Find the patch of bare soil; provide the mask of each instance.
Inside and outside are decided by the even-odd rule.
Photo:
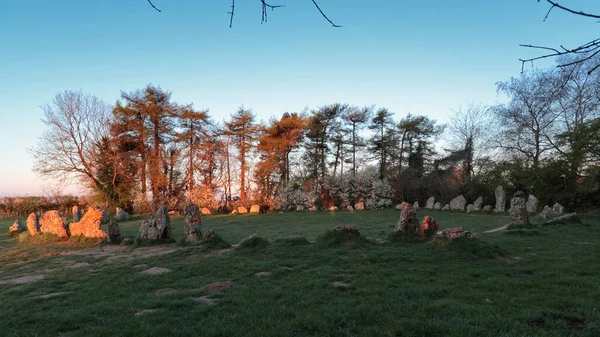
[[[73,269],[81,268],[85,268],[91,266],[91,264],[87,262],[79,262],[67,267]]]
[[[259,278],[264,277],[268,277],[272,276],[272,273],[267,271],[262,271],[264,272],[259,272],[254,275],[254,276]]]
[[[133,268],[135,271],[141,271],[148,268],[148,265],[146,264],[137,264],[139,265],[134,265]]]
[[[346,288],[350,287],[350,284],[345,282],[339,281],[333,281],[335,282],[331,282],[331,285],[337,288]]]
[[[212,298],[209,296],[203,296],[199,297],[195,297],[191,299],[193,300],[200,303],[202,305],[211,306],[216,305],[216,300]]]
[[[161,267],[154,267],[150,268],[140,272],[141,274],[152,275],[158,275],[167,273],[171,271],[170,269]]]
[[[47,299],[61,296],[66,295],[71,293],[69,292],[57,292],[53,293],[50,293],[42,295],[35,297],[38,299]]]
[[[179,248],[173,245],[160,245],[148,247],[141,247],[133,249],[126,247],[114,245],[106,245],[104,246],[68,252],[68,255],[91,256],[95,258],[95,259],[104,258],[106,263],[110,263],[116,261],[126,261],[152,257],[169,254],[178,250]]]
[[[143,309],[134,313],[134,316],[140,316],[149,314],[154,312],[158,309]]]
[[[158,295],[164,295],[173,293],[177,292],[177,290],[173,288],[161,288],[163,289],[158,289],[154,291],[153,290],[153,294]]]
[[[484,233],[492,233],[504,230],[508,228],[508,225],[507,225],[497,228],[490,230],[482,232]]]
[[[230,290],[235,287],[236,283],[232,281],[222,281],[220,282],[215,282],[207,285],[203,287],[203,289],[209,291],[209,292],[218,293],[224,292]]]
[[[9,285],[16,285],[25,284],[37,281],[45,278],[47,276],[45,275],[29,275],[25,276],[19,277],[13,279],[5,280],[0,280],[0,285],[6,284]]]

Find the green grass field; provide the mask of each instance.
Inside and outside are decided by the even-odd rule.
[[[414,336],[600,336],[600,217],[583,217],[583,223],[483,233],[509,223],[507,216],[428,211],[420,210],[417,216],[433,215],[444,228],[461,226],[475,234],[475,240],[450,242],[438,240],[424,243],[385,242],[399,217],[399,212],[390,210],[361,212],[277,213],[262,215],[212,216],[203,218],[203,231],[213,229],[229,243],[237,244],[254,233],[271,241],[270,247],[249,249],[210,250],[203,246],[170,244],[136,248],[105,245],[81,249],[90,242],[54,242],[42,244],[0,236],[0,336]],[[319,236],[338,224],[356,226],[370,242],[337,245],[320,242]],[[121,224],[122,235],[135,239],[141,217]],[[178,241],[183,238],[183,218],[172,216],[173,236]],[[305,236],[310,243],[294,245],[281,240],[292,235]],[[15,219],[1,219],[0,233],[5,233]],[[154,267],[167,268],[169,273],[147,274]],[[220,292],[218,286],[231,289]]]

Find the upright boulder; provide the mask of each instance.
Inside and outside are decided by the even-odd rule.
[[[420,209],[420,206],[418,201],[415,201],[413,204],[413,208],[415,211]]]
[[[36,213],[31,213],[28,217],[26,221],[26,225],[27,229],[32,237],[37,235],[40,231],[40,228],[39,219]]]
[[[408,203],[404,202],[401,205],[401,215],[399,220],[394,229],[395,232],[402,231],[406,232],[413,235],[419,235],[421,226],[416,216],[416,213],[412,206]]]
[[[90,238],[107,238],[107,233],[100,229],[101,224],[101,220],[103,216],[103,210],[97,207],[90,207],[80,221],[70,224],[69,229],[70,227],[71,236],[82,236]]]
[[[428,198],[426,202],[425,208],[428,209],[433,209],[435,204],[435,199],[432,195],[432,197]]]
[[[74,205],[72,208],[72,214],[73,222],[77,222],[81,220],[82,216],[82,212],[81,208],[77,205]]]
[[[244,214],[248,213],[248,211],[246,207],[242,206],[241,206],[237,208],[238,214]]]
[[[495,190],[496,205],[495,206],[494,212],[503,212],[505,211],[506,199],[506,192],[503,187],[504,186],[498,186]]]
[[[202,216],[203,215],[210,215],[211,213],[210,209],[209,209],[205,207],[201,209]]]
[[[467,204],[466,211],[468,213],[470,213],[476,210],[476,209],[475,205],[471,204],[469,204],[468,206]]]
[[[440,202],[436,202],[433,206],[433,209],[436,210],[441,210],[442,208],[441,204]]]
[[[564,213],[564,208],[561,204],[557,203],[555,203],[552,208],[551,214],[553,217],[557,217],[563,215]]]
[[[488,213],[492,213],[493,209],[491,205],[485,205],[482,209],[483,212]]]
[[[190,203],[185,206],[184,211],[185,215],[184,230],[186,238],[186,241],[196,242],[202,237],[201,230],[201,213],[199,208],[195,203]]]
[[[526,204],[527,211],[530,213],[534,213],[537,212],[538,204],[539,201],[537,197],[534,196],[536,195],[530,194],[528,197]]]
[[[476,211],[481,211],[482,209],[483,203],[483,199],[481,196],[475,200],[474,204],[473,204],[475,208],[473,209]]]
[[[449,210],[451,209],[449,204],[447,204],[440,210],[445,211]]]
[[[516,192],[511,200],[511,206],[509,210],[511,221],[514,224],[524,225],[529,224],[529,218],[526,205],[525,196],[524,192],[518,191],[520,192]]]
[[[130,214],[122,209],[118,207],[116,209],[115,219],[118,221],[125,221],[130,219]]]
[[[549,217],[552,212],[552,208],[549,206],[547,205],[546,204],[540,214],[541,217],[545,219]]]
[[[58,211],[54,210],[45,212],[41,217],[39,221],[41,233],[49,233],[54,234],[62,238],[69,238],[69,228],[68,224],[60,215]]]
[[[172,233],[170,223],[170,219],[167,207],[164,205],[160,206],[156,213],[148,220],[144,220],[140,226],[139,230],[140,234],[140,238],[145,239],[165,239],[171,237]]]
[[[119,225],[117,221],[113,219],[109,223],[107,228],[108,240],[106,240],[110,243],[116,244],[121,243],[122,239]]]
[[[355,207],[357,211],[363,211],[365,209],[365,205],[363,201],[358,201],[360,202],[356,203]]]
[[[455,198],[450,201],[450,209],[453,210],[457,210],[464,211],[465,209],[466,204],[466,200],[463,195],[459,195],[459,196]]]
[[[249,212],[251,214],[256,214],[260,213],[260,206],[256,204],[253,205],[252,204]]]
[[[25,226],[23,225],[19,219],[16,219],[12,225],[9,229],[9,232],[13,235],[19,234],[20,233],[26,230]]]

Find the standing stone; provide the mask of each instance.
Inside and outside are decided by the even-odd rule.
[[[491,213],[493,209],[491,205],[487,205],[483,207],[482,210],[483,212],[487,213]]]
[[[26,221],[26,226],[29,232],[32,237],[37,235],[40,231],[39,219],[36,213],[31,213],[28,217]]]
[[[365,205],[363,201],[359,201],[355,206],[356,210],[361,211],[363,211],[365,209]]]
[[[429,209],[433,209],[435,204],[435,199],[432,195],[432,197],[428,198],[426,202],[425,208]]]
[[[97,207],[90,207],[80,221],[70,224],[69,229],[70,227],[71,236],[82,236],[90,238],[106,238],[107,233],[100,229],[101,224],[101,220],[103,217],[103,210]]]
[[[82,213],[81,208],[77,205],[76,205],[72,207],[72,212],[73,222],[78,222],[80,221],[82,217]]]
[[[494,211],[497,212],[503,212],[505,211],[506,199],[506,192],[503,187],[504,186],[499,186],[495,189],[495,193],[496,203]]]
[[[354,210],[353,206],[349,205],[347,207],[348,211],[353,212]]]
[[[563,215],[564,211],[564,207],[560,204],[559,203],[555,203],[552,208],[552,210],[551,215],[554,216],[554,217]]]
[[[9,232],[14,235],[17,234],[18,234],[26,230],[25,226],[21,223],[19,219],[16,219],[12,225],[9,229]]]
[[[402,204],[398,204],[395,206],[395,210],[402,210]]]
[[[458,196],[450,201],[450,209],[454,210],[458,210],[463,211],[465,210],[466,203],[466,199],[461,195]]]
[[[451,205],[447,204],[440,210],[445,211],[450,210],[450,206]]]
[[[248,213],[248,211],[246,207],[242,206],[240,206],[239,208],[238,206],[238,210],[237,208],[239,214],[244,214]]]
[[[139,230],[140,234],[140,238],[145,239],[164,239],[169,238],[172,234],[170,223],[170,219],[167,207],[164,205],[160,206],[156,213],[148,220],[144,220],[140,226]]]
[[[550,206],[546,205],[545,205],[541,213],[540,212],[540,216],[544,218],[544,219],[548,217],[551,213],[552,212],[552,208]]]
[[[530,213],[535,213],[537,210],[539,200],[538,199],[535,195],[531,194],[528,197],[526,204],[527,211]]]
[[[184,225],[184,230],[186,238],[186,241],[195,242],[199,240],[202,236],[201,231],[201,213],[199,208],[195,203],[190,203],[185,206],[184,211],[185,216]]]
[[[312,205],[309,209],[309,211],[313,212],[318,210],[316,206],[314,205]]]
[[[330,208],[329,206],[329,211],[333,212],[338,210],[338,207],[336,206],[331,206]]]
[[[40,233],[51,233],[63,238],[69,237],[69,229],[68,225],[60,215],[58,211],[54,210],[43,213],[39,221],[40,227]]]
[[[102,210],[102,212],[101,223],[105,224],[109,222],[110,220],[110,215],[106,210]]]
[[[420,209],[419,202],[417,201],[416,200],[413,204],[413,209],[414,207],[415,211],[419,209]]]
[[[418,235],[420,231],[420,224],[416,216],[416,212],[413,208],[409,203],[402,203],[401,216],[399,220],[394,229],[395,232],[402,231],[406,232],[413,235]]]
[[[116,220],[121,221],[129,220],[130,218],[130,214],[118,207],[116,209],[116,213],[115,218]]]
[[[440,202],[436,202],[433,206],[433,209],[436,210],[441,210],[442,208],[441,204]]]
[[[253,205],[251,205],[250,212],[252,214],[258,214],[260,211],[260,206],[255,204]]]
[[[476,210],[476,209],[475,205],[471,204],[469,204],[468,206],[467,204],[466,211],[468,213],[470,213]]]
[[[473,204],[475,208],[474,210],[477,211],[481,211],[482,209],[483,203],[483,199],[480,195],[475,201],[474,204]]]
[[[303,211],[304,211],[304,206],[300,205],[297,205],[296,207],[296,211],[300,212]]]
[[[116,220],[111,220],[108,225],[107,230],[108,238],[108,242],[111,243],[117,244],[121,242],[122,241],[119,224]]]
[[[511,221],[514,224],[524,225],[529,224],[529,218],[526,205],[525,196],[524,192],[518,191],[520,192],[516,192],[511,200],[511,206],[509,210]]]
[[[207,208],[205,207],[201,209],[202,216],[203,215],[210,215],[211,213],[211,211]]]

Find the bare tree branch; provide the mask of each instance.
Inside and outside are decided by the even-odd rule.
[[[315,0],[312,0],[312,1],[315,6],[319,11],[324,18],[334,27],[338,28],[342,26],[338,25],[337,25],[332,22],[325,14],[321,9]]]
[[[156,7],[152,2],[151,0],[147,0],[148,2],[156,11],[161,12],[161,10]]]
[[[232,0],[231,11],[227,13],[230,14],[230,21],[229,28],[232,28],[233,19],[235,8],[235,0]]]
[[[573,10],[573,9],[563,6],[554,1],[549,0],[545,0],[552,5],[546,16],[546,18],[547,18],[551,10],[555,7],[567,12],[577,15],[593,18],[600,19],[600,15],[589,13],[582,11]],[[540,0],[538,0],[539,3]]]

